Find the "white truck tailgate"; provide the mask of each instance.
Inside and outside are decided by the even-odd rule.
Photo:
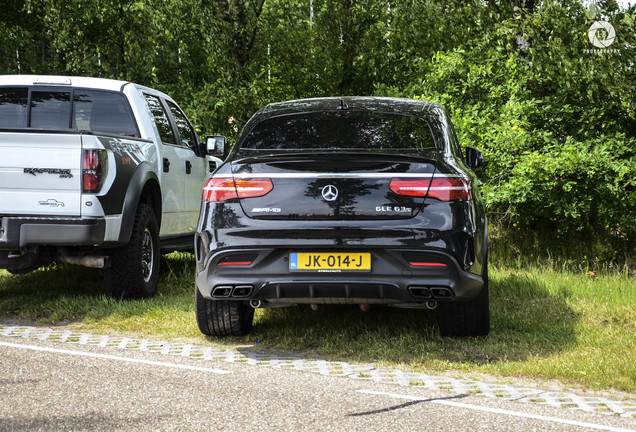
[[[0,215],[59,216],[80,216],[81,211],[82,175],[82,143],[80,134],[32,133],[20,133],[2,132],[0,136]]]

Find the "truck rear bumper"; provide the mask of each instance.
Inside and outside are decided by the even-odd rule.
[[[68,218],[49,218],[21,217],[0,217],[0,250],[14,250],[31,246],[53,245],[58,246],[83,245],[95,245],[103,242],[105,233],[105,220],[101,218],[90,219]]]

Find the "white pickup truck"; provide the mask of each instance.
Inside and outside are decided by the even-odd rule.
[[[202,187],[218,159],[212,156],[214,149],[202,144],[190,122],[173,99],[161,92],[129,82],[97,78],[17,75],[0,77],[0,267],[14,273],[25,273],[57,261],[103,268],[107,294],[117,298],[151,297],[156,291],[159,272],[159,253],[191,248],[200,208]]]

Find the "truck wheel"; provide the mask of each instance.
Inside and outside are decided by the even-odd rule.
[[[488,289],[488,272],[486,266],[483,275],[484,284],[478,296],[470,302],[452,302],[439,304],[439,315],[438,320],[441,336],[461,337],[476,336],[484,336],[488,334],[490,330],[489,287]]]
[[[111,252],[111,265],[105,270],[104,275],[106,291],[109,296],[120,299],[146,298],[155,295],[159,274],[159,265],[160,259],[158,225],[152,208],[144,203],[139,203],[137,210],[130,240],[128,244]]]
[[[210,300],[203,297],[195,285],[195,307],[197,323],[200,330],[204,335],[221,337],[228,336],[241,336],[246,334],[251,330],[253,321],[254,310],[248,303],[243,301],[221,300]]]

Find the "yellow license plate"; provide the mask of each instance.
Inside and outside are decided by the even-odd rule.
[[[366,252],[361,253],[290,253],[289,268],[293,271],[364,271],[371,271],[371,254]]]

